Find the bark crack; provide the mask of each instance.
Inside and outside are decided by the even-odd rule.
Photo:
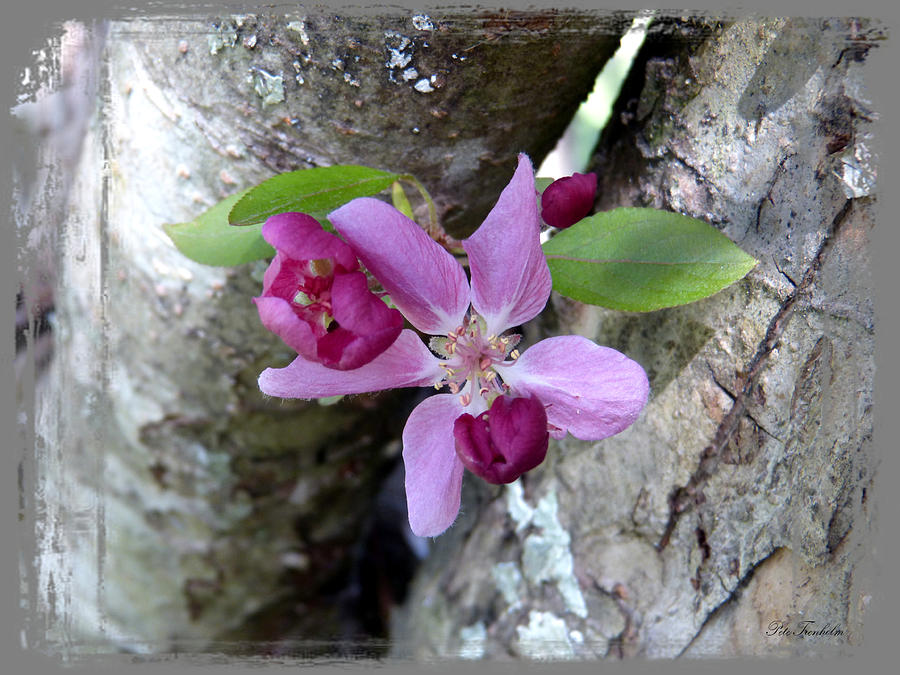
[[[689,641],[676,656],[675,658],[681,658],[690,648],[696,641],[703,632],[707,625],[721,613],[731,603],[739,598],[742,592],[749,584],[759,567],[763,564],[777,552],[780,548],[775,548],[764,557],[751,566],[735,585],[725,598],[708,613]]]
[[[797,285],[793,278],[790,277],[785,271],[781,269],[774,255],[772,255],[772,260],[775,267],[780,274],[785,277],[794,289],[796,289]]]
[[[793,313],[796,303],[811,287],[826,257],[833,246],[838,231],[852,209],[853,200],[847,200],[832,221],[829,233],[825,237],[815,257],[800,282],[786,299],[770,322],[763,339],[745,370],[744,383],[731,408],[719,425],[710,444],[705,447],[700,456],[699,464],[686,485],[675,488],[670,494],[669,501],[670,511],[668,523],[656,547],[657,552],[662,552],[668,544],[681,515],[693,504],[699,503],[703,485],[717,470],[723,450],[734,432],[742,415],[746,414],[747,402],[757,385],[759,377],[772,351],[780,339]]]

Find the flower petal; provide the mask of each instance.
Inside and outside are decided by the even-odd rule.
[[[525,351],[516,362],[500,371],[502,378],[518,395],[529,394],[538,398],[545,406],[549,424],[584,440],[598,440],[619,433],[633,423],[646,403],[649,391],[647,376],[640,365],[614,349],[597,345],[584,337],[571,335],[548,338],[539,342]]]
[[[453,427],[455,421],[463,412],[458,396],[450,394],[437,394],[426,399],[412,411],[403,432],[403,457],[406,474],[405,480],[409,523],[414,534],[424,537],[439,535],[453,523],[459,513],[463,466],[455,452]]]
[[[253,298],[258,310],[259,316],[262,323],[267,329],[277,335],[292,349],[302,356],[312,359],[316,359],[317,349],[317,337],[308,323],[297,316],[289,302],[280,297],[268,296],[262,296]]]
[[[333,234],[324,231],[320,223],[306,213],[288,212],[268,217],[261,230],[264,239],[276,249],[292,259],[302,261],[330,258],[346,271],[352,271],[358,268],[358,263],[351,247]]]
[[[335,275],[331,291],[333,316],[339,327],[330,331],[319,339],[317,349],[318,360],[328,367],[343,370],[355,369],[371,361],[385,350],[397,339],[403,327],[403,318],[398,310],[390,308],[369,290],[365,275],[361,272]]]
[[[487,333],[499,334],[506,329],[523,323],[535,317],[544,307],[551,292],[551,277],[540,243],[541,220],[538,213],[537,198],[531,161],[526,155],[520,153],[517,169],[512,179],[483,223],[473,235],[461,243],[468,254],[472,281],[472,305],[487,320]]]
[[[336,370],[300,357],[284,368],[268,368],[259,376],[259,387],[264,394],[285,398],[300,398],[307,399],[368,392],[394,388],[414,386],[432,386],[440,380],[444,374],[439,365],[440,361],[430,352],[416,333],[406,328],[387,350],[365,365],[353,370]]]
[[[549,185],[544,191],[541,199],[542,209],[541,216],[548,225],[561,229],[567,228],[584,218],[589,213],[595,202],[597,187],[597,177],[595,173],[582,174],[577,172],[570,176],[558,179]]]
[[[446,333],[460,326],[469,303],[469,288],[464,271],[452,255],[430,238],[418,225],[391,206],[375,198],[358,198],[330,213],[328,217],[338,231],[353,248],[354,252],[390,295],[394,304],[417,329],[433,335]]]

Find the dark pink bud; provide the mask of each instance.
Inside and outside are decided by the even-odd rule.
[[[304,358],[338,370],[351,370],[370,362],[394,342],[402,330],[403,318],[398,310],[390,308],[368,289],[366,277],[359,269],[359,262],[350,246],[333,234],[325,232],[315,219],[303,213],[285,213],[268,218],[262,229],[263,236],[277,251],[264,276],[262,296],[254,298],[262,323]]]
[[[561,229],[568,228],[586,216],[594,205],[597,188],[597,176],[593,173],[582,174],[575,172],[572,176],[561,178],[550,184],[544,191],[541,197],[542,213],[542,218],[548,225]]]
[[[545,459],[549,438],[546,413],[542,404],[535,398],[515,398],[508,396],[498,396],[488,411],[476,417],[466,413],[457,418],[454,424],[454,432],[456,453],[465,467],[488,482],[495,484],[510,483],[526,472],[538,466]]]

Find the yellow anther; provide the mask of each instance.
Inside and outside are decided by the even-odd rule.
[[[510,354],[510,358],[514,360],[516,360],[520,355],[520,353],[518,349],[514,349]]]

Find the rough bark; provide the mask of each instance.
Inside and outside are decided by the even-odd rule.
[[[877,26],[858,21],[738,20],[722,23],[705,20],[660,20],[650,33],[596,154],[594,166],[600,177],[598,207],[651,206],[686,213],[714,224],[761,262],[743,281],[700,303],[646,314],[600,311],[553,297],[556,314],[531,327],[530,339],[557,332],[578,332],[623,351],[646,367],[651,383],[651,400],[637,423],[623,434],[595,444],[568,439],[552,445],[546,463],[513,486],[500,489],[466,481],[463,519],[443,537],[418,577],[405,613],[396,616],[397,654],[551,658],[782,655],[843,651],[862,640],[862,613],[871,596],[858,565],[869,547],[867,500],[874,472],[871,455],[874,328],[868,258],[874,188],[872,118],[863,83],[866,52],[883,37]],[[836,627],[844,633],[802,637],[767,634],[773,621],[797,630],[799,619],[817,622],[808,630]]]
[[[621,18],[547,12],[521,15],[433,15],[429,21],[406,12],[382,16],[247,16],[206,19],[134,19],[110,23],[98,78],[99,106],[86,127],[67,205],[49,184],[45,203],[22,215],[22,224],[43,225],[56,283],[55,354],[35,399],[34,456],[23,464],[25,510],[38,535],[27,577],[32,615],[26,641],[37,648],[70,654],[117,649],[139,652],[196,649],[314,654],[314,646],[286,640],[352,637],[366,627],[342,614],[341,596],[352,595],[366,536],[378,524],[383,480],[398,460],[400,430],[416,394],[405,392],[349,399],[333,406],[267,399],[258,392],[255,379],[264,367],[286,364],[291,356],[278,339],[262,330],[249,297],[259,292],[264,262],[227,270],[197,265],[179,255],[160,229],[163,223],[186,221],[228,194],[279,171],[336,163],[357,163],[414,173],[432,190],[446,224],[457,232],[472,227],[508,179],[518,151],[528,151],[537,162],[552,145],[618,40]],[[378,546],[403,545],[404,517],[394,517]],[[40,168],[44,179],[63,168],[58,163]],[[402,72],[412,66],[420,75],[405,81]]]

